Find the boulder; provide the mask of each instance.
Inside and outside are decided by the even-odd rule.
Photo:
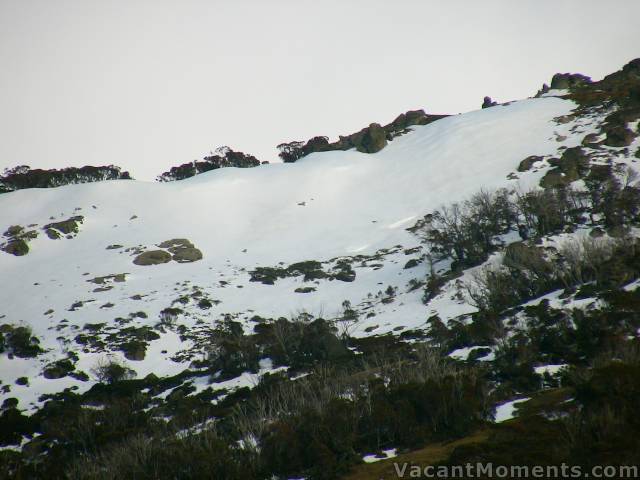
[[[387,136],[385,130],[378,123],[373,123],[365,130],[360,143],[356,145],[357,150],[364,153],[375,153],[383,149],[387,144]]]
[[[487,96],[485,96],[481,107],[483,109],[495,106],[497,105],[497,102],[493,101],[492,101],[491,97]]]
[[[188,263],[197,261],[203,258],[202,252],[193,245],[189,240],[181,238],[164,241],[158,245],[161,248],[166,248],[172,255],[173,260],[179,263]]]
[[[29,251],[28,244],[24,240],[20,239],[12,239],[0,248],[2,250],[7,253],[17,256],[22,256],[26,255]]]
[[[133,262],[134,264],[144,266],[161,264],[170,262],[173,257],[169,253],[163,250],[152,250],[141,253],[134,258]]]
[[[606,134],[606,138],[604,142],[605,145],[613,147],[622,147],[629,146],[633,141],[636,135],[630,130],[624,126],[617,125],[611,127],[607,129]]]
[[[188,263],[197,261],[202,259],[203,255],[201,251],[193,246],[188,248],[183,248],[176,251],[173,255],[173,260],[179,263]]]
[[[79,224],[83,223],[85,217],[81,216],[75,216],[60,222],[55,222],[47,224],[43,228],[48,237],[52,239],[58,239],[61,237],[61,233],[65,235],[77,234],[79,230]]]
[[[583,139],[581,143],[584,146],[590,147],[592,148],[598,143],[599,135],[595,133],[588,133]]]
[[[526,157],[526,158],[522,160],[517,168],[518,172],[524,172],[530,170],[533,166],[534,164],[543,160],[543,157],[534,155],[532,156]]]
[[[585,76],[581,74],[561,73],[556,73],[552,78],[550,89],[569,89],[572,87],[591,83],[590,77]]]

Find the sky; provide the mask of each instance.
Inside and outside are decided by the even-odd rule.
[[[403,111],[421,108],[430,113],[456,113],[479,109],[485,94],[500,102],[531,96],[557,72],[581,72],[597,80],[640,55],[640,0],[467,0],[365,0],[0,0],[0,169],[25,164],[35,168],[114,164],[129,170],[136,179],[151,180],[170,167],[200,158],[222,145],[253,154],[261,160],[278,161],[276,145],[288,141],[352,133],[373,122],[388,123]]]

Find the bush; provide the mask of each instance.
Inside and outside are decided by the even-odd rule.
[[[133,378],[136,372],[131,369],[123,362],[113,357],[104,357],[99,359],[91,370],[92,375],[100,382],[111,385],[115,384],[119,382]]]
[[[214,154],[204,157],[203,161],[195,161],[183,164],[177,167],[173,167],[168,171],[163,173],[157,177],[157,181],[162,182],[177,181],[192,177],[196,175],[220,168],[230,167],[243,168],[249,168],[261,165],[260,161],[252,155],[234,151],[228,147],[223,146],[218,148]]]
[[[80,168],[70,167],[58,170],[54,169],[49,170],[33,169],[27,166],[18,166],[10,169],[6,169],[0,179],[0,193],[29,188],[50,188],[70,184],[86,183],[109,180],[122,179],[131,179],[129,173],[121,171],[120,167],[109,165],[100,167],[90,166],[85,166]]]

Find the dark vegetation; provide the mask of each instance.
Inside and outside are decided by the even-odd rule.
[[[370,339],[345,339],[329,322],[303,314],[295,319],[259,320],[253,333],[245,334],[237,321],[223,320],[210,339],[210,355],[187,372],[163,380],[151,375],[141,380],[131,378],[126,365],[105,358],[91,372],[100,382],[82,396],[69,391],[50,396],[46,406],[30,417],[20,414],[15,404],[5,406],[0,417],[0,432],[12,432],[0,440],[10,444],[34,432],[42,433],[22,453],[0,452],[0,472],[18,478],[173,478],[264,478],[273,475],[307,475],[311,478],[334,478],[359,460],[359,453],[391,446],[411,448],[432,440],[442,440],[464,435],[482,423],[488,414],[486,374],[472,366],[455,365],[426,344],[408,345],[392,336]],[[274,365],[290,365],[289,373],[266,374],[254,389],[241,388],[232,393],[208,389],[191,396],[190,378],[209,375],[213,381],[222,381],[245,371],[256,371],[262,358],[270,358]],[[172,388],[163,403],[151,398]],[[349,343],[359,354],[346,347]]]
[[[338,280],[346,282],[351,282],[355,280],[356,274],[348,260],[342,260],[337,262],[333,269],[324,272],[322,263],[317,261],[305,261],[292,264],[285,268],[281,267],[256,267],[256,269],[250,272],[250,281],[264,283],[262,284],[272,285],[279,279],[302,276],[304,281],[310,281],[323,279],[330,280]]]
[[[217,148],[214,154],[204,157],[202,161],[194,161],[174,167],[158,176],[157,180],[161,182],[165,182],[181,180],[206,172],[217,169],[226,167],[247,168],[259,166],[262,163],[252,155],[241,152],[237,152],[226,146]]]
[[[0,353],[5,352],[20,358],[25,358],[34,357],[43,352],[39,345],[39,341],[37,337],[33,336],[30,328],[26,326],[15,326],[8,324],[4,324],[0,326]]]
[[[114,165],[94,167],[96,166],[72,167],[46,170],[40,169],[32,169],[28,166],[21,165],[10,169],[5,169],[4,173],[0,176],[0,193],[4,193],[27,188],[51,188],[69,184],[87,183],[107,180],[126,179],[131,179],[129,172],[122,172],[120,168]]]

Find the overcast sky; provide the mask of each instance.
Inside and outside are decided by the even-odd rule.
[[[331,137],[351,133],[373,122],[386,123],[405,110],[421,108],[433,113],[455,113],[478,109],[485,94],[502,101],[530,96],[557,71],[581,72],[598,79],[640,55],[640,0],[548,0],[460,1],[392,0],[0,0],[0,169],[19,164],[46,167],[116,164],[130,170],[136,178],[151,179],[171,166],[199,158],[222,144],[250,153],[262,160],[277,160],[276,144],[323,134]]]

